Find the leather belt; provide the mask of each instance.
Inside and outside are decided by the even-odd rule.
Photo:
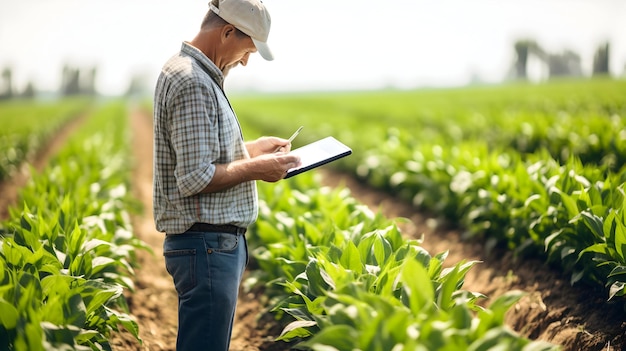
[[[248,228],[245,228],[229,224],[219,225],[210,224],[206,223],[194,223],[188,231],[206,232],[223,233],[227,233],[239,235],[244,235]]]

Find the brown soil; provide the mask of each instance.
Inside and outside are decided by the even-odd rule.
[[[434,224],[435,220],[386,194],[363,185],[348,176],[333,173],[325,169],[321,174],[325,186],[348,186],[354,197],[376,211],[380,210],[389,218],[408,218],[406,222],[398,222],[406,237],[424,237],[423,246],[432,254],[448,251],[447,265],[452,265],[464,260],[482,261],[472,268],[466,277],[464,289],[482,293],[491,298],[512,290],[521,290],[527,293],[508,313],[507,322],[513,329],[530,338],[543,340],[562,345],[563,350],[600,350],[605,351],[626,350],[626,320],[622,303],[606,304],[606,293],[585,287],[571,287],[567,279],[538,260],[516,260],[507,252],[486,253],[482,244],[462,242],[458,231]],[[126,294],[132,314],[139,324],[142,346],[126,332],[117,333],[111,342],[115,351],[146,350],[154,351],[175,350],[177,318],[177,297],[170,278],[165,270],[162,255],[163,234],[155,231],[151,213],[152,171],[152,131],[150,117],[135,110],[131,118],[134,138],[133,145],[135,163],[133,192],[144,205],[144,214],[134,216],[133,222],[135,233],[153,249],[154,255],[144,251],[138,252],[140,266],[136,271],[135,290]],[[262,293],[241,291],[231,346],[232,351],[288,351],[290,344],[272,341],[281,331],[270,315],[261,313],[265,306]],[[3,199],[6,195],[4,188],[0,188]],[[0,203],[0,210],[4,210],[6,205]]]

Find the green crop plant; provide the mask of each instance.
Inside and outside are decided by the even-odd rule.
[[[248,237],[255,264],[262,268],[250,278],[256,285],[265,282],[272,313],[286,324],[278,340],[296,342],[293,349],[312,350],[429,350],[486,349],[496,347],[512,350],[556,350],[556,346],[541,342],[533,342],[518,335],[504,325],[504,314],[522,295],[518,292],[512,292],[495,300],[489,307],[480,307],[477,302],[483,295],[462,290],[465,275],[476,262],[461,262],[445,268],[446,252],[432,256],[420,246],[420,241],[404,238],[396,225],[378,213],[374,213],[352,198],[346,189],[332,190],[320,187],[308,172],[278,184],[259,184],[261,201],[259,220]]]
[[[556,81],[542,84],[518,84],[450,89],[433,89],[352,93],[293,94],[259,98],[243,96],[233,102],[244,120],[255,120],[255,125],[267,135],[278,125],[287,132],[299,125],[306,126],[298,141],[303,143],[332,134],[353,148],[353,155],[329,165],[353,174],[364,182],[393,194],[462,228],[466,239],[482,240],[488,249],[498,246],[513,250],[515,254],[541,257],[570,276],[572,282],[605,286],[609,299],[622,295],[623,280],[620,241],[613,240],[614,223],[603,233],[590,229],[589,223],[597,222],[595,227],[603,227],[605,221],[614,222],[623,206],[615,197],[621,192],[626,172],[626,135],[624,126],[626,81],[605,79]],[[264,124],[258,113],[272,115],[271,124]]]
[[[55,132],[72,119],[79,117],[80,113],[85,113],[89,107],[89,101],[85,99],[68,99],[58,102],[37,102],[16,100],[0,102],[0,151],[0,180],[4,180],[17,170],[22,163],[33,157]]]
[[[19,204],[10,209],[10,218],[3,226],[0,238],[0,283],[0,350],[28,350],[72,349],[81,350],[110,350],[109,338],[112,331],[125,328],[138,338],[137,324],[129,315],[123,293],[124,289],[133,289],[132,279],[135,262],[134,250],[147,247],[133,236],[128,212],[136,207],[126,190],[129,182],[128,142],[125,106],[120,102],[113,102],[100,107],[72,137],[41,174],[35,174],[31,182],[21,190]]]

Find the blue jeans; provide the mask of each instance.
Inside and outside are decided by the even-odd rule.
[[[172,277],[178,296],[178,333],[176,347],[177,351],[223,350],[227,351],[229,347],[240,282],[248,260],[246,236],[227,233],[197,232],[189,231],[183,234],[167,235],[164,242],[164,253],[166,268]]]

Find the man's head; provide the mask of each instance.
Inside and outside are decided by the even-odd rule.
[[[222,19],[250,37],[253,41],[254,45],[263,58],[267,60],[273,60],[273,56],[267,42],[271,25],[271,18],[268,11],[260,0],[212,0],[209,4],[211,11],[216,14]]]

